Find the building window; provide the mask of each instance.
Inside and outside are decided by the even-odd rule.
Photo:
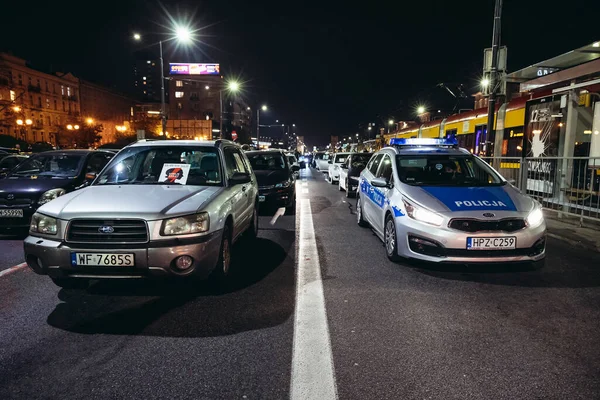
[[[48,98],[46,98],[46,108],[50,108],[50,99]]]
[[[10,91],[10,99],[11,101],[15,101],[16,99],[16,95],[15,91],[11,90]]]
[[[69,87],[67,87],[67,96],[70,97],[71,95],[71,88]]]
[[[177,80],[176,83],[176,87],[183,87],[183,81],[179,80]]]
[[[33,96],[31,95],[29,95],[29,105],[30,103],[32,107],[34,104]]]
[[[48,81],[45,81],[45,88],[46,92],[49,92],[49,86]]]
[[[23,84],[22,78],[22,74],[19,73],[18,76],[18,82],[21,87]]]
[[[28,77],[28,85],[31,86],[32,86],[32,78],[30,77]]]
[[[40,79],[37,79],[37,87],[40,88],[41,88],[41,83]]]
[[[175,98],[183,98],[184,94],[184,92],[178,91],[176,91],[175,94]]]
[[[54,99],[54,110],[55,110],[59,109],[57,107],[57,101],[58,100]]]
[[[198,98],[198,92],[192,92],[190,95],[190,99],[193,100],[198,100],[199,96]]]
[[[53,93],[56,94],[56,85],[54,82],[53,87]]]
[[[66,104],[63,100],[62,104],[63,108],[63,112],[66,112]]]
[[[65,94],[65,90],[64,85],[61,85],[61,95],[64,96]]]
[[[47,125],[51,126],[52,125],[51,118],[49,115],[47,118]]]
[[[182,108],[182,103],[177,103],[177,109],[182,110],[183,106]]]

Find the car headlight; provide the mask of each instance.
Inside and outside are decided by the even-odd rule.
[[[42,194],[39,200],[38,199],[38,204],[41,205],[45,204],[65,194],[67,190],[63,189],[58,188],[60,189],[53,189],[49,190]]]
[[[37,213],[36,213],[31,217],[30,228],[30,232],[35,233],[39,233],[51,235],[55,235],[57,232],[57,219],[52,217]]]
[[[290,187],[291,183],[291,180],[288,180],[283,182],[275,184],[276,189],[277,188],[286,188]]]
[[[530,212],[526,219],[527,223],[529,227],[534,228],[540,225],[544,220],[544,216],[542,210],[539,206],[536,206],[533,211]]]
[[[407,214],[409,217],[418,221],[426,223],[433,225],[440,226],[445,218],[438,214],[418,206],[416,206],[403,199],[403,200]]]
[[[168,219],[163,221],[162,232],[160,233],[164,236],[182,235],[207,232],[209,229],[209,215],[206,211],[201,213]]]

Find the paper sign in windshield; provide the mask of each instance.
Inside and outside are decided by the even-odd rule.
[[[178,184],[185,185],[188,179],[190,168],[190,164],[167,163],[163,165],[162,171],[159,177],[159,182]]]

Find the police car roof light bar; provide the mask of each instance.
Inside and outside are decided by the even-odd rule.
[[[458,147],[458,141],[454,138],[393,138],[389,140],[391,146],[425,146],[448,147]]]

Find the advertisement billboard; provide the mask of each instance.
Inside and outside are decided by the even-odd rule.
[[[170,63],[170,75],[220,75],[220,68],[219,64],[193,63]]]

